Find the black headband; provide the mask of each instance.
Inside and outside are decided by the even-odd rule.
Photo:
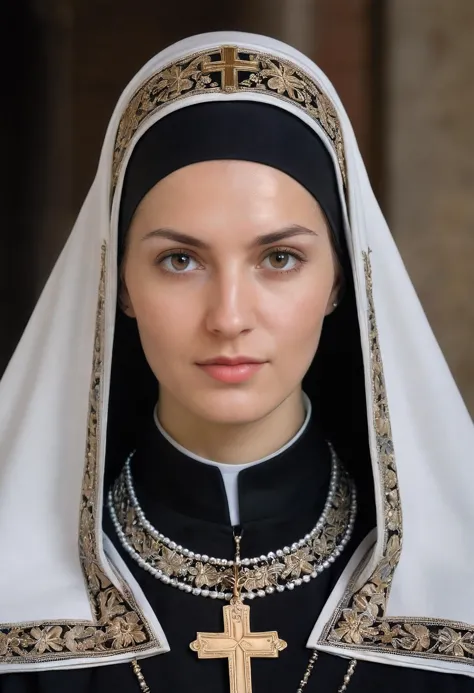
[[[336,252],[342,261],[346,253],[341,206],[333,160],[319,136],[299,118],[281,108],[251,101],[221,101],[187,106],[164,117],[151,127],[137,143],[127,166],[122,195],[119,222],[119,253],[123,248],[125,236],[137,207],[148,192],[162,179],[176,170],[194,163],[213,160],[244,160],[268,165],[287,174],[304,186],[319,203],[329,223]]]

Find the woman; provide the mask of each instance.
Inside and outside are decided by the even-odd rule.
[[[170,47],[148,63],[125,90],[109,125],[96,180],[1,385],[0,612],[0,692],[189,691],[244,693],[264,691],[474,691],[474,567],[472,559],[472,424],[431,332],[372,193],[348,119],[329,81],[309,60],[288,46],[259,36],[225,32],[194,37]]]

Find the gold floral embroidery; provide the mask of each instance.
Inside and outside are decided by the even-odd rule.
[[[209,592],[216,593],[222,597],[227,589],[232,589],[234,585],[234,570],[226,563],[203,560],[199,557],[194,558],[171,542],[167,544],[153,534],[149,527],[141,522],[130,496],[125,467],[113,485],[109,500],[109,508],[114,524],[118,521],[129,545],[133,548],[137,555],[156,571],[161,571],[174,585],[194,589],[210,588]],[[346,535],[352,511],[353,483],[341,466],[332,503],[327,508],[325,522],[313,538],[309,537],[307,545],[297,545],[274,554],[269,563],[263,565],[243,559],[239,573],[239,587],[247,593],[277,587],[291,580],[302,580],[324,564]]]
[[[95,620],[93,624],[61,623],[40,623],[30,626],[9,628],[0,626],[0,659],[2,663],[26,658],[30,661],[57,659],[109,654],[131,650],[135,652],[139,649],[157,644],[132,596],[124,584],[122,594],[110,581],[102,568],[96,541],[96,515],[98,499],[97,477],[100,424],[101,391],[103,360],[103,329],[106,273],[106,244],[102,247],[101,270],[94,347],[85,469],[83,481],[80,522],[80,555]]]
[[[190,566],[188,569],[188,573],[194,577],[194,581],[197,588],[201,588],[205,586],[212,587],[216,586],[219,582],[219,573],[215,567],[207,563],[197,562],[195,567]]]
[[[349,609],[344,609],[342,613],[343,617],[338,626],[334,631],[334,637],[338,640],[343,640],[348,643],[361,644],[365,638],[375,636],[377,631],[373,626],[374,620],[372,616],[364,613],[360,614],[355,610]]]
[[[305,547],[289,555],[284,558],[286,568],[282,573],[282,578],[298,578],[302,575],[308,575],[312,573],[313,569],[312,562],[314,562],[315,558],[311,553],[309,547]]]
[[[455,661],[474,665],[474,626],[442,620],[414,618],[385,618],[385,612],[393,576],[400,557],[402,545],[402,515],[389,412],[373,297],[372,273],[369,252],[363,254],[369,312],[369,331],[372,371],[373,424],[376,433],[378,461],[382,486],[381,492],[384,499],[385,537],[383,555],[376,569],[363,588],[354,593],[352,588],[357,576],[353,577],[344,597],[322,634],[321,642],[328,642],[335,646],[397,654],[409,653],[413,656]]]
[[[162,547],[162,553],[157,563],[157,568],[169,577],[182,575],[186,574],[189,562],[184,557],[179,555],[176,551],[171,550],[166,547]]]
[[[248,591],[252,591],[264,589],[267,587],[276,587],[278,583],[278,578],[283,572],[285,566],[278,562],[276,562],[270,565],[258,567],[244,574],[242,578],[242,587]]]
[[[295,65],[278,57],[229,46],[221,46],[204,53],[195,54],[169,65],[153,76],[139,88],[130,101],[120,121],[115,142],[113,166],[113,190],[116,185],[121,165],[133,137],[142,123],[166,104],[186,96],[207,92],[260,91],[290,102],[302,109],[322,127],[335,151],[342,176],[346,182],[346,168],[341,127],[334,106],[315,81]]]

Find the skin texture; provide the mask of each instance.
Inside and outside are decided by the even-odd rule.
[[[130,226],[122,269],[121,303],[127,315],[136,319],[145,355],[161,387],[157,413],[163,426],[181,445],[206,458],[229,463],[249,462],[272,453],[293,437],[305,418],[300,385],[318,347],[324,317],[333,311],[338,291],[338,270],[325,217],[315,199],[296,181],[276,169],[256,163],[240,161],[215,161],[196,163],[172,173],[156,185],[140,203]],[[196,364],[218,356],[233,357],[243,355],[265,361],[260,370],[244,383],[230,384],[217,381]],[[191,236],[206,246],[199,247],[152,233],[164,229]],[[257,244],[259,236],[290,229],[279,241]]]

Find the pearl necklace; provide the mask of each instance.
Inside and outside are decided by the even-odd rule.
[[[108,506],[111,518],[122,546],[140,566],[165,584],[197,596],[227,600],[232,598],[233,561],[196,553],[177,544],[154,528],[146,518],[137,498],[133,484],[131,465],[134,453],[131,452],[120,475],[110,490],[108,498]],[[241,578],[242,600],[295,589],[317,577],[334,562],[349,542],[354,528],[357,506],[355,486],[341,465],[331,445],[332,469],[328,495],[322,514],[309,534],[291,545],[259,557],[239,560]]]

